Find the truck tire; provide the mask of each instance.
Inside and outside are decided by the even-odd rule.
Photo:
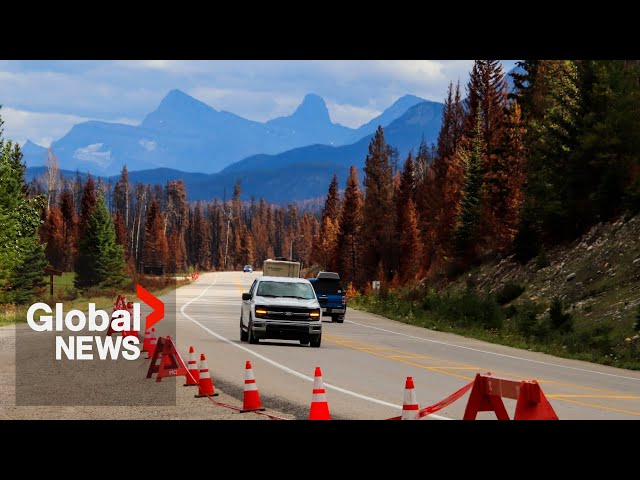
[[[337,323],[343,323],[344,321],[344,315],[332,315],[332,322]]]
[[[248,340],[248,332],[245,332],[242,327],[242,317],[240,317],[240,341],[243,342],[247,342]]]
[[[321,333],[320,335],[314,336],[310,341],[310,346],[314,348],[319,348],[321,344]]]
[[[253,333],[253,326],[251,321],[249,322],[248,331],[248,342],[251,344],[257,344],[259,343],[259,339],[256,338]]]

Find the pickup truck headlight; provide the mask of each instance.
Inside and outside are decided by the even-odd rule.
[[[310,312],[309,315],[310,318],[315,320],[316,319],[320,319],[320,310],[314,310]]]
[[[255,316],[258,318],[266,318],[267,316],[267,311],[266,307],[258,306],[256,306],[255,309]]]

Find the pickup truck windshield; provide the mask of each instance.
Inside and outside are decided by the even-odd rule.
[[[256,295],[268,297],[285,297],[305,299],[314,299],[315,297],[313,290],[309,284],[305,283],[279,282],[273,281],[264,281],[259,283]]]
[[[338,294],[342,289],[339,280],[333,279],[318,279],[312,282],[312,284],[314,289],[318,295],[325,295]]]

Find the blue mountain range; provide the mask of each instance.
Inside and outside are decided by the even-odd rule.
[[[411,106],[424,100],[408,95],[399,99],[376,119],[356,129],[349,128],[331,121],[324,99],[314,94],[307,94],[293,114],[270,120],[264,123],[249,120],[227,111],[219,111],[179,90],[171,90],[154,111],[148,114],[138,126],[96,121],[89,121],[77,124],[62,138],[53,142],[51,146],[63,169],[89,171],[99,175],[109,175],[120,171],[125,163],[130,171],[163,167],[192,172],[214,173],[237,161],[256,154],[275,154],[312,144],[341,145],[352,143],[373,132],[379,124],[386,125],[400,116]],[[46,154],[44,149],[29,141],[25,144],[24,153],[28,166],[44,165]]]
[[[243,198],[255,197],[278,203],[323,196],[333,174],[337,174],[342,188],[351,164],[359,168],[361,181],[369,143],[378,126],[383,126],[386,142],[398,149],[400,165],[411,150],[415,153],[422,140],[428,144],[435,143],[440,129],[443,105],[411,95],[401,97],[377,117],[355,129],[332,122],[324,99],[310,92],[291,115],[276,118],[263,123],[249,120],[227,111],[219,111],[179,90],[172,90],[138,126],[92,121],[77,124],[63,137],[52,144],[51,148],[59,159],[63,175],[68,176],[88,172],[112,182],[116,181],[123,165],[127,165],[131,182],[164,184],[168,180],[181,179],[185,182],[190,200],[208,200],[222,197],[232,191],[235,182],[240,180]],[[47,149],[28,141],[22,148],[27,164],[27,179],[42,174],[47,156]]]
[[[315,144],[273,155],[261,154],[252,156],[228,166],[220,172],[212,174],[196,173],[167,168],[159,168],[129,171],[129,178],[132,183],[139,182],[153,184],[163,184],[170,180],[183,179],[190,200],[208,200],[229,196],[236,181],[240,181],[243,198],[255,197],[278,203],[317,197],[324,195],[334,173],[338,175],[342,188],[352,164],[362,170],[373,133],[352,144],[339,146]],[[384,128],[385,141],[397,148],[402,163],[410,150],[416,151],[422,139],[428,143],[435,142],[440,126],[443,105],[436,102],[424,101],[411,107],[398,118]],[[27,179],[43,174],[45,166],[27,168]],[[99,175],[104,181],[114,183],[120,175]],[[61,173],[68,178],[76,174],[73,170],[63,169]]]

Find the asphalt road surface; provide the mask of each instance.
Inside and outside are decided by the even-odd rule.
[[[344,324],[324,321],[322,347],[301,346],[295,341],[262,340],[256,346],[239,341],[239,323],[242,292],[248,291],[253,279],[262,273],[218,272],[202,274],[197,281],[178,290],[175,305],[166,305],[166,315],[176,315],[178,347],[184,357],[192,344],[197,353],[205,353],[214,381],[236,386],[240,402],[246,359],[251,361],[263,405],[290,413],[299,419],[307,418],[312,395],[314,367],[321,366],[330,411],[333,419],[383,419],[398,415],[402,406],[405,378],[412,375],[420,408],[434,404],[470,382],[478,372],[519,380],[537,380],[560,419],[640,419],[640,372],[619,369],[491,344],[446,333],[428,330],[397,322],[375,315],[348,309]],[[469,393],[428,419],[462,419]],[[506,399],[505,405],[510,417],[514,413],[515,401]],[[495,414],[481,411],[477,419],[493,419]]]

